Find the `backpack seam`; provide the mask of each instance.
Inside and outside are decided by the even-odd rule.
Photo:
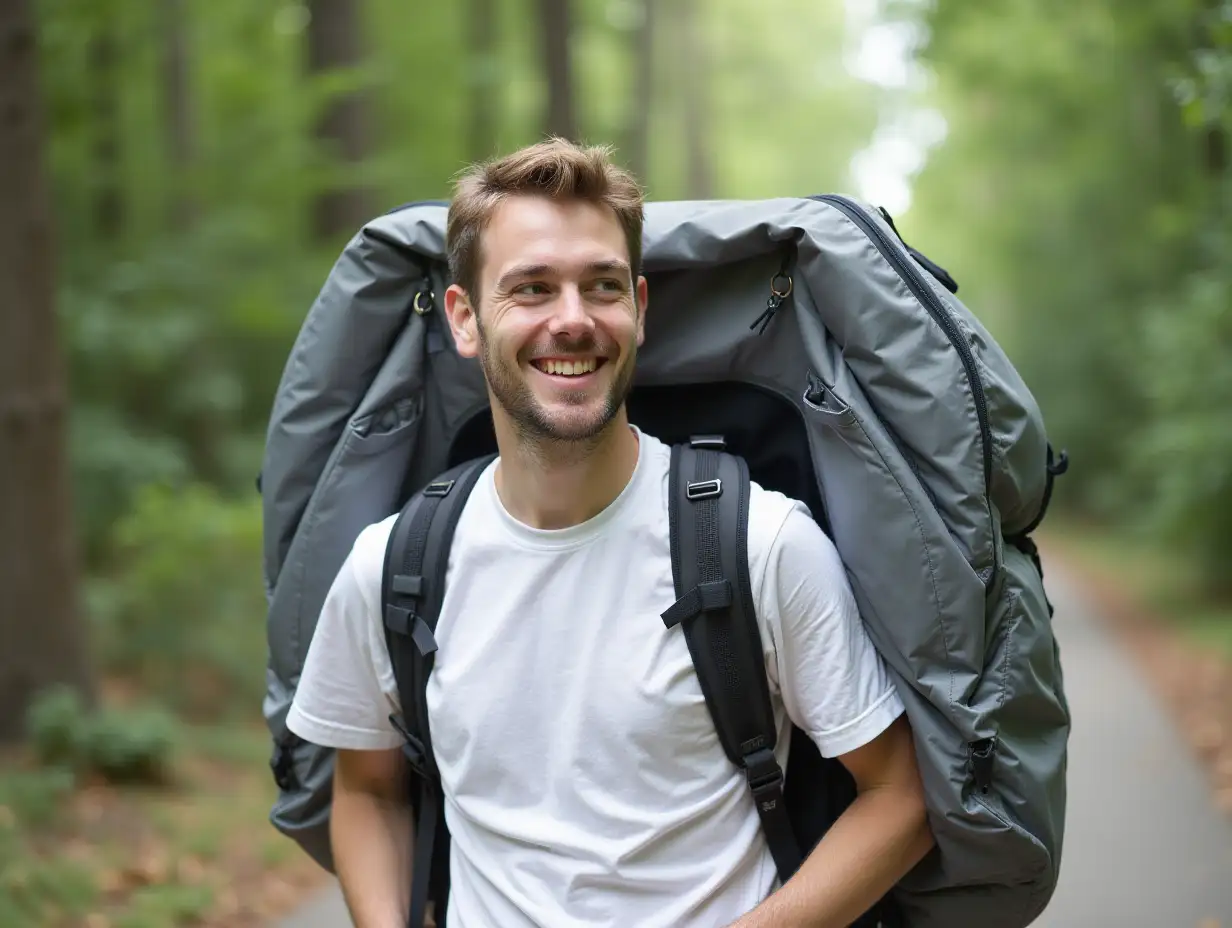
[[[936,577],[936,569],[930,543],[923,528],[918,509],[903,485],[897,474],[893,471],[881,450],[868,434],[859,415],[856,413],[854,422],[894,482],[911,511],[928,566],[929,579],[933,594],[934,611],[941,630],[941,639],[947,662],[952,664],[952,657],[943,612],[940,607],[940,599]],[[949,687],[948,697],[950,704],[954,703],[954,673],[952,667],[948,671]],[[854,408],[847,404],[849,409],[855,412]]]
[[[997,707],[1000,711],[1004,707],[1008,682],[1014,649],[1014,633],[1021,619],[1016,613],[1019,596],[1018,590],[1014,590],[1007,601],[1007,614],[1013,614],[1005,626],[1003,634],[1003,658],[1001,664],[1002,679],[998,697]]]

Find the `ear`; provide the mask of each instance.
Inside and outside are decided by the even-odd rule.
[[[645,276],[639,276],[635,290],[638,311],[637,316],[637,327],[636,342],[639,347],[644,343],[644,337],[645,315],[648,304],[648,285]]]
[[[450,284],[445,293],[445,311],[458,353],[461,357],[472,358],[477,357],[479,352],[479,342],[477,329],[476,308],[472,305],[469,294],[457,284]]]

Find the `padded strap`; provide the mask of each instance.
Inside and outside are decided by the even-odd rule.
[[[448,852],[448,833],[443,827],[439,778],[432,751],[425,694],[437,647],[434,633],[443,600],[449,553],[457,522],[478,477],[495,456],[489,455],[455,467],[417,492],[402,509],[392,529],[386,555],[382,591],[386,638],[400,699],[401,712],[390,717],[405,739],[404,753],[419,779],[419,791],[411,797],[412,805],[418,800],[409,928],[422,928],[425,919],[437,840],[441,841],[443,854]],[[445,902],[438,899],[438,911]]]
[[[680,625],[691,654],[699,682],[726,755],[744,770],[781,882],[786,882],[798,868],[802,858],[783,798],[783,772],[774,755],[776,733],[748,567],[747,544],[749,477],[745,460],[717,449],[713,435],[672,447],[669,517],[673,571],[677,601],[662,614],[668,628]]]

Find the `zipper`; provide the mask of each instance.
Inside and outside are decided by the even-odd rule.
[[[827,194],[808,197],[835,206],[855,223],[874,243],[947,336],[959,354],[968,377],[976,407],[981,439],[986,495],[990,490],[992,467],[992,438],[985,393],[972,352],[948,310],[925,280],[917,267],[904,255],[904,251],[889,238],[877,224],[870,219],[859,205],[842,196]]]

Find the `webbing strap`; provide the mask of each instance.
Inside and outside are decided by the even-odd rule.
[[[494,459],[492,455],[457,466],[416,493],[406,504],[395,521],[387,548],[382,590],[387,645],[399,693],[401,712],[390,717],[404,737],[404,755],[419,778],[418,803],[408,928],[422,928],[432,893],[433,856],[438,844],[447,849],[449,836],[442,819],[439,777],[432,750],[426,701],[426,688],[437,648],[435,630],[445,592],[444,587],[452,538],[468,496],[482,471]],[[443,915],[444,899],[437,899],[438,918]]]
[[[439,788],[434,782],[425,777],[420,779],[420,800],[416,824],[416,836],[412,866],[412,886],[408,923],[408,928],[421,928],[425,925],[435,840],[439,824],[440,809]]]
[[[749,476],[744,460],[717,449],[713,435],[689,444],[672,447],[669,517],[673,570],[677,601],[662,614],[667,627],[681,626],[722,747],[731,761],[743,769],[781,882],[786,882],[800,866],[801,854],[783,799],[783,772],[774,755],[776,730],[748,570],[747,539]]]

